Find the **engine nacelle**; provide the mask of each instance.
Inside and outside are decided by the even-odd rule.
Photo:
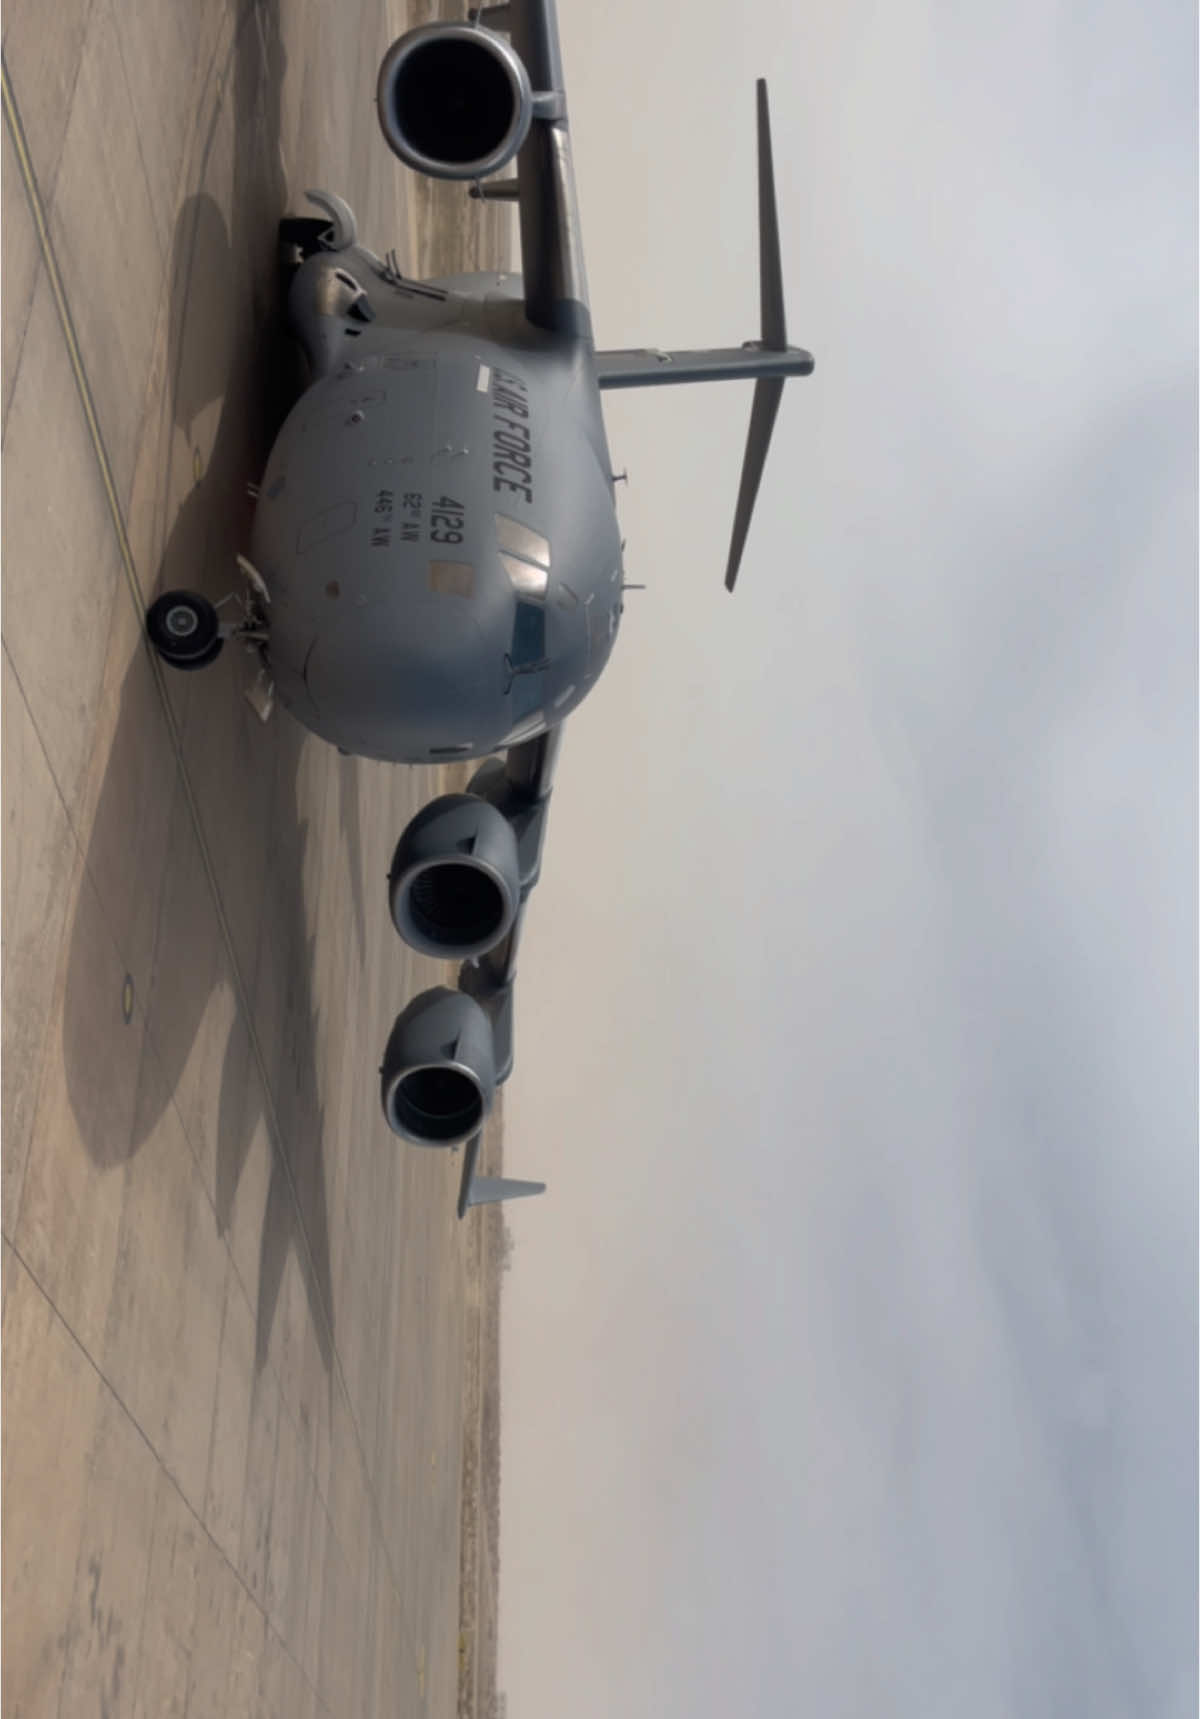
[[[520,903],[521,891],[517,836],[508,818],[490,802],[473,794],[446,794],[429,803],[410,822],[398,841],[389,875],[389,898],[393,921],[400,935],[414,948],[435,958],[470,960],[493,948],[510,930]]]
[[[497,171],[518,152],[530,128],[534,99],[525,65],[507,41],[489,30],[464,23],[436,23],[415,28],[395,41],[381,63],[377,88],[378,116],[388,146],[410,167],[435,178],[478,180]]]
[[[452,1147],[471,1137],[480,1128],[492,1106],[496,1087],[492,1023],[483,1007],[464,992],[436,986],[417,996],[395,1020],[381,1067],[381,1097],[385,1117],[393,1132],[416,1145]]]

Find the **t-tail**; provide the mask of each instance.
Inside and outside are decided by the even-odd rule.
[[[596,353],[597,379],[601,390],[741,378],[755,378],[755,388],[725,580],[727,590],[734,587],[786,377],[812,374],[815,362],[810,352],[787,345],[781,261],[766,81],[757,81],[759,239],[760,250],[761,338],[737,348],[687,352],[609,351]]]

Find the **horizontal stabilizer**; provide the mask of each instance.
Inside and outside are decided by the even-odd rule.
[[[656,349],[596,351],[594,362],[598,387],[605,390],[725,380],[780,378],[810,375],[815,365],[811,354],[801,349],[765,349],[756,342],[735,348],[664,352]]]
[[[733,530],[725,578],[726,589],[733,591],[754,505],[765,465],[766,457],[783,390],[783,381],[777,377],[758,380],[755,386]]]
[[[760,338],[738,347],[695,351],[625,350],[597,351],[594,357],[597,386],[604,390],[735,379],[754,379],[755,386],[725,580],[727,590],[734,589],[786,377],[811,375],[815,365],[811,353],[787,344],[781,253],[766,83],[760,79],[756,85],[760,302]]]
[[[505,1178],[482,1177],[475,1174],[483,1136],[476,1134],[466,1144],[457,1210],[458,1218],[462,1218],[471,1207],[502,1202],[507,1200],[537,1195],[545,1191],[545,1183]]]
[[[758,190],[761,341],[762,355],[787,352],[781,257],[766,81],[761,79],[757,82]],[[756,382],[725,579],[726,589],[733,592],[784,386],[780,376],[763,375]]]
[[[497,1203],[515,1198],[535,1196],[546,1191],[545,1182],[526,1181],[508,1178],[493,1178],[475,1177],[467,1193],[465,1208],[491,1203]]]

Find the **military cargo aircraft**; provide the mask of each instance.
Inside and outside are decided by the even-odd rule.
[[[739,378],[756,380],[725,581],[733,590],[785,378],[811,373],[812,355],[787,345],[766,86],[757,84],[761,337],[736,348],[692,352],[596,350],[591,329],[554,0],[517,0],[403,34],[383,58],[375,98],[385,141],[409,168],[518,203],[522,272],[415,281],[359,243],[349,206],[328,192],[307,193],[319,216],[285,218],[279,227],[289,323],[305,354],[311,380],[280,430],[259,488],[238,621],[229,621],[200,593],[167,591],[147,610],[148,637],[165,662],[188,671],[211,663],[231,636],[261,654],[260,680],[249,695],[265,720],[275,694],[308,729],[350,754],[408,763],[484,758],[465,793],[435,798],[401,834],[388,874],[394,927],[416,950],[461,963],[457,987],[436,986],[413,999],[395,1021],[380,1068],[383,1115],[393,1132],[421,1146],[465,1147],[458,1208],[539,1191],[542,1185],[476,1175],[481,1126],[513,1063],[513,983],[525,903],[539,875],[552,779],[565,717],[593,688],[614,647],[627,588],[600,394],[609,389]],[[515,158],[515,177],[493,178]]]

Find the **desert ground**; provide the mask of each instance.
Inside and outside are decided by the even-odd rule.
[[[275,290],[275,221],[314,184],[346,196],[367,242],[417,274],[503,264],[503,221],[452,187],[417,183],[385,149],[373,112],[376,67],[391,38],[429,9],[303,0],[9,0],[4,9],[3,268],[3,1706],[6,1716],[486,1714],[494,1691],[500,1214],[454,1215],[458,1161],[394,1141],[379,1116],[376,1068],[394,1014],[438,970],[400,945],[386,911],[385,874],[399,830],[440,781],[433,773],[342,758],[277,712],[264,727],[241,697],[255,665],[235,648],[199,676],[164,670],[142,642],[143,605],[165,585],[227,592],[283,392]]]

